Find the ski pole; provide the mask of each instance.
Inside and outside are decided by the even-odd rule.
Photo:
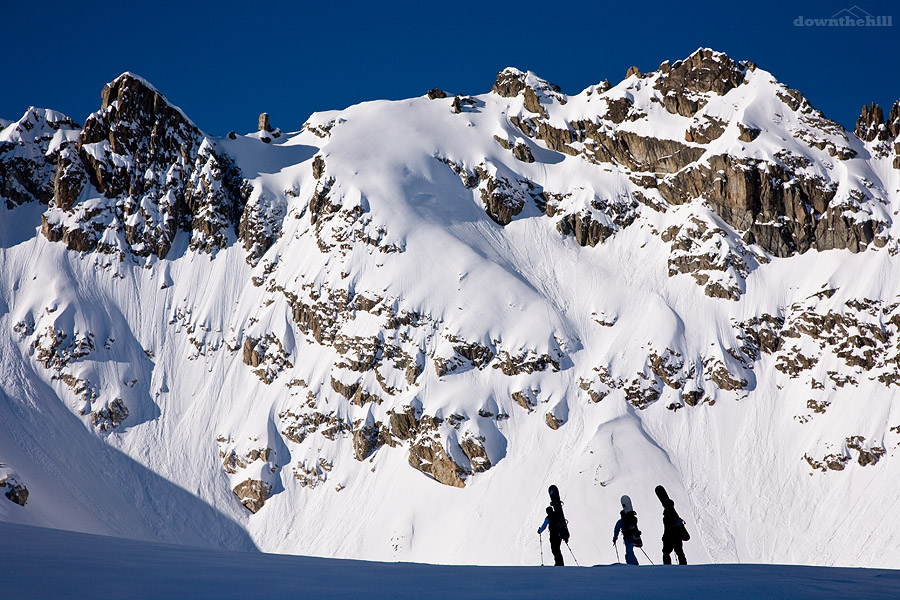
[[[567,540],[565,542],[569,550],[572,557],[576,564],[576,566],[580,566],[580,565],[577,560],[577,559],[571,549]]]
[[[541,566],[544,566],[543,551],[542,540],[542,536],[540,532],[539,533],[540,546],[541,556]]]
[[[651,563],[651,565],[655,564],[649,557],[643,549],[644,548],[640,548],[642,552],[650,563]]]
[[[616,553],[617,557],[617,564],[621,563],[620,562],[620,560],[617,545],[615,541],[613,543]]]

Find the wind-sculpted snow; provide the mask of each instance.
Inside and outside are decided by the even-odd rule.
[[[686,549],[691,562],[733,560],[886,565],[900,557],[893,545],[897,462],[900,265],[895,212],[900,210],[893,121],[867,108],[856,135],[845,131],[757,66],[702,49],[683,60],[569,95],[529,72],[504,69],[488,94],[454,97],[436,93],[398,102],[377,101],[311,116],[301,131],[212,138],[144,80],[126,73],[105,87],[102,107],[82,129],[52,111],[32,111],[0,132],[0,169],[7,206],[0,215],[0,325],[3,347],[27,362],[28,376],[5,385],[4,415],[30,407],[29,385],[43,385],[87,432],[237,521],[264,550],[362,558],[492,563],[532,563],[550,482],[562,489],[575,550],[587,562],[611,562],[608,539],[623,493],[634,499],[647,541],[662,534],[654,486],[666,485],[693,535]],[[30,483],[53,465],[24,453],[6,462],[31,492],[25,509],[45,492]],[[41,524],[90,530],[68,512],[54,513],[41,503]],[[29,430],[48,448],[60,445],[50,416],[45,431]],[[80,506],[106,492],[94,486],[71,501]],[[31,522],[7,502],[0,518]],[[23,155],[29,166],[2,158]],[[77,458],[91,472],[91,456]]]

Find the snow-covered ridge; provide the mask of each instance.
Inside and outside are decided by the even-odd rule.
[[[0,519],[124,534],[123,522],[142,519],[141,537],[226,546],[236,524],[263,550],[386,559],[497,563],[530,562],[549,482],[561,487],[580,556],[609,562],[607,537],[622,493],[634,498],[648,540],[661,534],[653,486],[668,487],[693,535],[691,561],[751,560],[835,564],[890,564],[892,527],[877,527],[895,505],[868,501],[872,493],[890,496],[900,432],[896,407],[900,332],[896,213],[900,199],[894,128],[874,108],[861,117],[863,140],[831,122],[760,68],[702,48],[686,59],[569,96],[530,72],[504,69],[489,94],[449,97],[438,90],[401,102],[378,101],[311,116],[300,132],[210,138],[141,78],[125,73],[105,88],[103,107],[81,127],[60,124],[64,143],[42,135],[0,145],[4,157],[28,149],[28,162],[0,162],[0,178],[27,183],[34,172],[41,192],[8,196],[0,220],[0,370],[5,376],[3,417],[13,435],[0,441],[0,461],[8,462],[31,493],[25,509],[0,502]],[[173,493],[154,476],[174,484],[195,521],[183,527],[171,502],[135,511],[110,490],[140,486],[144,498]],[[66,453],[48,431],[63,425],[85,454]],[[797,516],[790,508],[812,496],[842,499]],[[66,119],[34,112],[34,132]],[[90,457],[108,447],[101,477]]]

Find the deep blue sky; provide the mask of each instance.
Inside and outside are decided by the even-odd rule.
[[[454,0],[428,1],[387,0],[367,2],[299,1],[286,3],[221,1],[89,2],[42,2],[10,1],[0,7],[5,53],[0,81],[0,118],[17,119],[30,104],[59,110],[80,121],[99,107],[102,85],[128,69],[147,78],[207,132],[217,135],[255,130],[258,113],[268,111],[274,126],[296,131],[313,111],[343,108],[365,100],[415,97],[436,86],[451,92],[472,94],[490,91],[496,72],[508,65],[531,70],[573,94],[607,77],[615,85],[632,64],[644,71],[655,69],[663,60],[684,58],[701,45],[725,52],[737,60],[751,60],[803,94],[829,117],[851,129],[864,103],[875,101],[887,109],[900,95],[900,3],[873,0],[730,3],[693,0],[678,2],[600,2]],[[795,27],[797,16],[826,18],[855,4],[873,15],[893,15],[894,27],[862,28]]]

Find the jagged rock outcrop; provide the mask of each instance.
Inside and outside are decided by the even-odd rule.
[[[266,482],[252,479],[247,479],[234,487],[233,491],[240,500],[243,505],[252,513],[257,513],[271,496],[272,490],[272,485]]]
[[[759,245],[776,256],[783,257],[813,249],[822,250],[845,248],[855,252],[862,250],[875,239],[884,224],[864,215],[857,219],[854,203],[864,199],[862,191],[856,190],[842,202],[833,206],[837,187],[820,178],[804,176],[786,166],[749,159],[744,159],[727,154],[712,157],[705,163],[679,172],[658,182],[658,190],[665,200],[673,204],[684,204],[694,198],[705,198],[726,222],[740,232],[745,232],[745,241]]]
[[[863,107],[854,130],[855,135],[865,142],[878,142],[874,149],[876,154],[884,156],[894,153],[892,164],[893,168],[900,169],[900,99],[893,104],[886,120],[880,106],[874,103]]]
[[[121,398],[115,398],[99,409],[91,412],[90,415],[92,424],[102,431],[106,431],[117,428],[128,418],[129,412],[127,407],[124,403]]]
[[[268,113],[264,112],[259,115],[258,124],[258,131],[263,132],[272,132],[273,130],[270,124],[269,117]]]
[[[663,96],[663,104],[669,112],[691,117],[707,103],[703,95],[711,92],[722,95],[743,83],[746,70],[756,68],[752,63],[737,63],[727,56],[708,49],[699,49],[684,61],[677,61],[670,65],[667,61],[660,66],[659,71],[662,75],[657,83],[657,87]]]
[[[506,225],[510,223],[513,217],[519,214],[525,206],[525,192],[515,183],[501,174],[491,174],[487,169],[479,167],[477,171],[482,182],[478,189],[487,214],[497,223],[501,225]]]
[[[498,74],[491,91],[502,97],[511,98],[523,93],[524,107],[529,111],[546,117],[547,113],[541,105],[542,98],[551,98],[565,103],[564,97],[561,93],[561,89],[555,85],[539,78],[530,72],[523,72],[514,68],[506,68]]]
[[[57,168],[62,158],[75,145],[80,126],[68,117],[55,111],[30,107],[21,119],[0,130],[0,201],[4,201],[7,208],[35,201],[47,204],[54,195],[58,173],[65,174]]]
[[[246,199],[240,172],[231,160],[176,107],[143,79],[127,72],[103,88],[101,109],[88,118],[79,136],[76,148],[60,154],[54,201],[43,219],[42,231],[52,241],[62,240],[72,250],[129,253],[139,256],[166,256],[178,230],[191,231],[191,247],[210,253],[228,244],[233,237]],[[88,182],[106,202],[97,203],[87,189]]]
[[[254,373],[266,384],[272,383],[283,370],[292,368],[293,364],[288,358],[288,354],[283,347],[281,341],[274,335],[270,333],[260,338],[245,337],[242,349],[243,362],[254,369]]]
[[[431,476],[440,483],[449,486],[463,488],[465,484],[466,471],[449,456],[444,448],[440,438],[424,437],[410,446],[409,455],[409,462],[412,467]]]
[[[24,507],[26,504],[29,496],[29,492],[27,488],[18,478],[17,474],[6,468],[4,464],[0,462],[0,490],[8,500]]]
[[[354,424],[353,439],[354,457],[359,461],[363,461],[376,451],[381,444],[379,438],[379,434],[381,430],[380,423],[370,423],[358,422]]]
[[[634,67],[617,90],[605,94],[607,109],[601,118],[572,119],[564,129],[548,118],[544,108],[510,116],[510,122],[529,138],[544,142],[548,148],[596,163],[611,163],[622,171],[637,173],[631,180],[644,188],[657,191],[665,202],[678,205],[700,198],[708,200],[719,215],[752,243],[779,257],[814,249],[848,248],[856,252],[877,241],[885,222],[859,206],[872,198],[863,182],[836,198],[837,183],[818,175],[810,175],[786,149],[777,162],[724,154],[706,157],[704,147],[724,135],[730,123],[700,111],[717,95],[722,96],[743,84],[756,67],[753,63],[736,61],[721,53],[702,48],[683,61],[662,64],[656,73],[642,74]],[[775,95],[797,114],[802,125],[791,132],[798,140],[843,161],[856,155],[841,128],[813,109],[799,92],[780,87]],[[620,202],[609,202],[598,210],[548,210],[563,235],[574,233],[579,245],[594,245],[610,237],[631,219],[622,215]],[[669,113],[695,118],[684,134],[686,143],[629,131],[627,123],[649,118],[635,107],[634,93],[648,85],[657,93],[650,100],[663,103]],[[510,68],[499,75],[492,91],[506,97],[528,94],[529,83],[540,79]],[[865,110],[860,122],[883,137],[890,134],[879,109]],[[739,141],[752,142],[761,134],[760,128],[738,122]],[[641,193],[641,201],[655,210],[665,210],[661,203]]]

